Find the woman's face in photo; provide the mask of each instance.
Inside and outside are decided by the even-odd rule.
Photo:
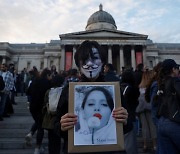
[[[108,105],[106,98],[103,92],[95,90],[96,91],[92,91],[87,98],[86,102],[85,103],[84,110],[85,118],[88,122],[89,118],[97,116],[100,120],[100,125],[95,129],[99,129],[105,126],[108,122],[111,114],[111,110],[109,106]]]
[[[85,75],[88,78],[96,78],[99,74],[102,68],[102,63],[98,50],[96,48],[92,48],[93,56],[95,57],[91,58],[89,55],[89,57],[85,62],[85,64],[82,64],[81,67],[81,73]]]

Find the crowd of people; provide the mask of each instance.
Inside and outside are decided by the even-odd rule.
[[[124,144],[124,151],[111,151],[103,153],[116,154],[121,153],[134,154],[138,154],[137,143],[137,119],[139,119],[142,131],[143,143],[143,149],[145,152],[151,148],[154,153],[163,154],[170,153],[175,154],[180,152],[180,78],[179,66],[173,59],[167,59],[159,63],[151,70],[146,67],[142,64],[138,65],[135,71],[129,68],[124,68],[120,75],[117,74],[112,64],[107,63],[106,55],[103,51],[102,47],[96,41],[84,41],[80,46],[74,56],[75,62],[78,69],[71,69],[66,72],[61,70],[59,73],[54,65],[50,69],[46,68],[40,73],[35,66],[28,72],[25,67],[19,75],[11,63],[8,68],[6,64],[1,64],[0,77],[0,122],[6,117],[13,113],[13,104],[18,104],[14,101],[14,97],[19,92],[22,96],[26,95],[28,100],[30,112],[34,120],[33,124],[25,138],[26,144],[31,146],[31,140],[36,131],[36,144],[34,154],[39,154],[43,139],[44,133],[44,129],[48,130],[48,146],[49,154],[60,154],[60,150],[68,154],[68,140],[67,131],[77,126],[79,120],[76,114],[68,112],[69,100],[69,82],[120,82],[121,102],[122,106],[116,108],[108,101],[106,91],[100,88],[93,88],[84,99],[81,108],[83,112],[88,111],[84,118],[89,120],[94,114],[99,118],[102,123],[100,122],[99,126],[94,129],[93,133],[100,132],[101,129],[105,130],[110,121],[114,120],[114,122],[123,124]],[[97,94],[103,98],[94,102],[89,97],[97,98]],[[108,112],[109,118],[104,120],[103,114],[104,110]],[[87,128],[89,131],[89,136],[92,142],[91,136],[92,132],[92,128]],[[82,145],[87,144],[82,140],[77,139],[77,143],[81,142]],[[150,148],[147,140],[152,139],[152,145]],[[83,129],[79,123],[77,133]],[[62,148],[61,139],[65,140]]]

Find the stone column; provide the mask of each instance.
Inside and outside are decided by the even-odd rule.
[[[112,65],[112,48],[109,44],[108,49],[108,63],[111,63]]]
[[[48,60],[46,56],[44,59],[44,68],[48,67]]]
[[[2,62],[2,64],[6,64],[6,57],[3,57]]]
[[[76,52],[76,48],[77,47],[73,46],[73,51],[72,64],[72,68],[76,68],[77,67],[75,63],[74,56]]]
[[[60,66],[60,70],[64,70],[65,68],[65,45],[62,45],[61,48],[61,55]]]
[[[57,66],[56,69],[58,73],[60,70],[60,57],[58,53],[57,62]]]
[[[143,58],[143,63],[145,67],[147,65],[146,60],[146,48],[147,47],[143,46],[143,52],[142,50]]]
[[[133,68],[134,70],[136,67],[135,54],[134,46],[131,46],[131,65]]]
[[[155,56],[155,64],[156,66],[159,62],[158,56]]]
[[[122,69],[123,66],[124,68],[124,59],[123,46],[120,45],[119,56],[120,54],[120,72]]]

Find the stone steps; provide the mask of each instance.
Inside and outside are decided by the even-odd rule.
[[[35,144],[35,138],[33,138],[32,143],[32,147],[28,146],[25,144],[25,140],[24,137],[22,138],[4,138],[0,139],[0,149],[32,149],[32,148]],[[47,146],[47,138],[44,138],[43,141],[43,145],[41,146]]]
[[[34,121],[32,118],[28,108],[27,102],[27,98],[25,97],[16,97],[15,100],[16,103],[17,101],[17,105],[13,105],[14,110],[14,114],[13,114],[8,118],[4,118],[4,121],[1,121],[0,124],[0,154],[33,154],[35,146],[35,140],[36,134],[34,134],[32,141],[32,145],[31,147],[26,145],[25,142],[25,137],[29,131]],[[42,146],[45,150],[44,154],[46,154],[48,153],[47,142],[48,144],[47,135],[47,131],[45,131],[45,133]]]
[[[16,99],[17,105],[13,105],[14,109],[14,114],[9,118],[4,118],[4,121],[0,121],[0,154],[33,154],[35,146],[35,140],[36,134],[34,134],[32,142],[32,146],[30,147],[25,144],[25,137],[29,131],[34,121],[32,118],[28,108],[27,102],[27,98],[25,97],[16,97]],[[137,136],[138,146],[138,150],[139,154],[152,154],[152,151],[149,150],[148,152],[144,153],[142,148],[143,146],[143,140],[141,136],[139,136],[138,138]],[[44,154],[47,154],[48,152],[48,146],[47,131],[45,131],[45,133],[42,146],[45,150]],[[150,141],[148,142],[149,146],[153,143]]]
[[[0,152],[1,154],[33,154],[34,151],[34,149],[18,149],[15,152],[14,149],[6,149],[5,150],[3,149],[3,150],[0,150]],[[15,153],[16,152],[16,153]]]
[[[28,111],[25,107],[25,109],[19,108],[17,108],[15,113],[12,115],[17,116],[31,116],[31,113],[29,111],[29,109]]]
[[[8,140],[10,135],[11,138],[24,138],[26,136],[29,129],[28,130],[26,129],[19,129],[15,128],[15,130],[14,128],[12,132],[12,129],[0,129],[1,130],[0,133],[0,138],[1,136],[0,140],[0,142],[2,138],[5,139],[7,138]],[[47,137],[47,131],[45,131],[44,136],[46,139]],[[36,134],[33,135],[36,136]],[[15,132],[17,133],[14,133]]]
[[[6,137],[8,140],[10,135],[12,139],[13,138],[22,138],[27,134],[27,130],[25,129],[13,128],[13,132],[12,129],[1,129],[0,134],[1,137],[0,140],[3,138],[5,139]],[[14,133],[15,132],[17,133]]]

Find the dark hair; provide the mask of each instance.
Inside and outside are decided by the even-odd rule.
[[[167,67],[164,67],[162,62],[162,66],[159,72],[158,77],[158,88],[159,90],[163,90],[165,85],[166,80],[172,72],[172,69],[174,68],[168,68],[167,70]]]
[[[5,63],[1,64],[6,67],[7,67],[7,64]]]
[[[137,65],[136,70],[138,71],[142,71],[144,66],[143,63],[141,63]]]
[[[54,65],[52,65],[51,68],[52,71],[53,69],[56,70],[56,66]]]
[[[35,71],[39,71],[38,70],[36,66],[33,66],[33,70]]]
[[[111,110],[112,111],[114,107],[114,103],[113,99],[111,95],[108,91],[109,90],[104,89],[106,88],[100,87],[94,87],[96,88],[92,88],[91,90],[87,92],[83,100],[82,105],[83,110],[85,105],[85,104],[88,97],[91,92],[96,91],[100,91],[105,95],[107,102],[107,103]]]
[[[173,59],[166,59],[162,62],[161,67],[161,68],[158,74],[158,90],[160,91],[164,91],[166,82],[170,76],[173,70],[173,68],[175,68],[179,66]],[[159,93],[161,94],[156,95],[154,99],[157,100],[158,100],[158,98],[162,97],[163,93]]]
[[[114,71],[114,68],[112,64],[111,63],[108,63],[104,65],[109,68],[109,71]]]
[[[75,62],[78,68],[80,68],[80,63],[81,61],[84,65],[85,61],[89,58],[89,55],[93,60],[94,58],[94,54],[93,56],[92,48],[96,48],[98,50],[102,63],[106,63],[106,54],[101,46],[95,41],[89,41],[87,40],[83,42],[82,43],[77,50],[77,51],[74,56]]]
[[[39,72],[36,70],[33,69],[29,71],[29,74],[34,78],[39,77]]]
[[[62,85],[64,81],[64,77],[60,75],[55,75],[52,79],[51,81],[52,87],[58,87],[62,86]]]
[[[131,85],[132,87],[135,83],[135,79],[134,78],[133,71],[131,70],[126,70],[122,73],[121,78],[121,82],[123,83],[127,83]]]
[[[68,72],[68,76],[76,76],[78,72],[77,69],[69,69]]]
[[[48,76],[46,75],[51,75],[51,71],[47,68],[45,68],[42,72],[40,76],[42,78],[46,78]]]
[[[9,68],[12,67],[14,67],[14,65],[15,64],[11,63],[9,64]]]

